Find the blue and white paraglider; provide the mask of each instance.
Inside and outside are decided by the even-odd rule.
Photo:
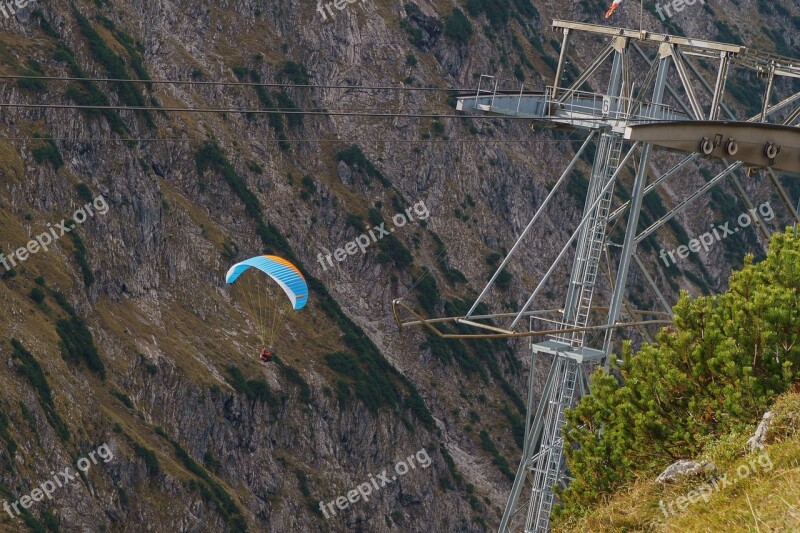
[[[285,259],[271,255],[264,255],[251,258],[233,265],[226,274],[226,282],[236,288],[235,293],[243,299],[259,336],[262,347],[260,358],[262,362],[271,362],[275,341],[281,330],[287,314],[291,311],[297,311],[303,308],[308,300],[308,287],[303,275],[297,267]]]

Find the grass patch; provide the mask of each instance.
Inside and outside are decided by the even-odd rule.
[[[111,49],[92,26],[88,19],[75,9],[72,10],[79,28],[86,39],[90,50],[96,61],[103,66],[107,73],[109,78],[125,80],[131,80],[126,70],[124,60]],[[136,84],[121,82],[113,82],[112,86],[122,102],[127,106],[146,107],[147,103],[142,93]],[[147,110],[137,111],[144,120],[149,128],[155,128],[155,124],[151,113]]]
[[[48,136],[44,138],[44,145],[32,149],[32,154],[35,162],[39,164],[48,163],[52,166],[54,170],[57,170],[65,164],[57,146],[51,137]],[[38,134],[34,134],[34,138],[41,138]]]
[[[500,470],[509,480],[513,481],[515,476],[511,470],[505,458],[501,455],[488,434],[485,430],[482,430],[479,435],[481,441],[481,445],[484,450],[490,453],[493,457],[492,463],[496,465]]]
[[[396,405],[399,401],[398,391],[386,377],[371,365],[367,364],[365,370],[355,355],[345,352],[336,352],[325,355],[324,359],[327,365],[344,379],[352,383],[356,395],[371,411],[376,412],[380,407]]]
[[[273,358],[277,364],[284,378],[293,384],[298,386],[300,391],[299,398],[305,404],[311,404],[311,387],[297,370],[289,365],[280,360],[276,355]]]
[[[218,511],[226,521],[231,531],[243,532],[247,532],[247,523],[243,515],[241,510],[230,495],[220,483],[213,479],[205,469],[199,464],[176,442],[172,441],[176,455],[187,469],[197,477],[201,482],[197,486],[200,490],[205,500],[210,500],[214,502]]]
[[[8,456],[3,455],[3,461],[5,464],[7,472],[13,470],[13,461],[17,448],[17,444],[8,431],[9,420],[4,412],[0,411],[0,438],[5,444],[5,451],[8,452]]]
[[[32,78],[21,78],[16,81],[18,88],[27,91],[42,94],[47,93],[48,89],[44,81]],[[26,62],[26,68],[23,68],[18,75],[25,76],[40,77],[45,76],[40,63],[36,61],[31,59]]]
[[[134,410],[134,405],[132,401],[129,396],[119,391],[114,390],[109,393],[116,398],[121,402],[129,409]]]
[[[142,458],[144,461],[149,475],[154,476],[158,475],[160,471],[159,463],[156,455],[154,451],[134,441],[132,445],[136,456]]]
[[[268,124],[275,131],[279,147],[284,151],[288,151],[290,147],[287,139],[282,115],[278,112],[267,114]],[[255,88],[259,101],[264,108],[269,109],[273,109],[277,107],[282,107],[280,104],[276,106],[271,96],[264,86],[258,84]],[[250,80],[255,83],[260,83],[261,79],[260,74],[252,68],[249,72]],[[291,107],[296,108],[293,101],[287,95],[278,99],[285,104],[291,102]],[[297,124],[297,119],[294,118],[290,121],[290,125]],[[290,115],[288,116],[301,117],[300,115]],[[252,119],[252,114],[248,116]],[[302,118],[300,118],[300,123],[302,123]]]
[[[710,441],[698,459],[712,459],[720,473],[737,482],[726,486],[719,482],[720,490],[713,490],[706,499],[695,497],[681,511],[674,502],[679,498],[686,498],[691,491],[698,491],[706,481],[702,478],[689,478],[665,485],[657,483],[654,476],[643,477],[627,484],[604,501],[591,507],[587,515],[581,518],[559,516],[554,524],[561,531],[731,531],[756,530],[756,523],[761,531],[794,531],[797,524],[797,503],[800,499],[800,421],[797,415],[800,398],[796,393],[780,396],[771,410],[777,413],[773,426],[780,416],[789,416],[782,408],[793,404],[794,419],[785,418],[780,430],[773,433],[764,451],[747,454],[743,451],[745,442],[755,430],[755,424],[741,431],[734,431]],[[750,472],[745,476],[739,477],[738,468]]]
[[[86,248],[81,238],[77,232],[77,227],[73,221],[73,227],[69,234],[75,246],[74,256],[81,272],[85,287],[89,287],[94,283],[95,279],[94,275],[88,261]]]
[[[356,172],[360,172],[365,173],[368,177],[377,179],[386,187],[390,187],[391,183],[367,158],[363,152],[357,144],[353,144],[349,147],[338,151],[335,156],[336,161],[342,161],[350,167]]]
[[[70,86],[64,95],[79,106],[110,106],[110,102],[93,81],[80,81],[77,86]],[[54,54],[52,59],[66,63],[71,77],[80,78],[88,78],[89,76],[77,62],[73,51],[63,43],[59,42],[58,48]],[[113,132],[122,135],[128,131],[117,111],[112,109],[84,109],[83,112],[88,116],[103,116],[107,121]],[[40,26],[47,34],[60,41],[61,36],[46,20],[40,10],[34,10],[33,15],[40,20]]]
[[[450,266],[450,261],[446,247],[439,235],[431,231],[432,236],[436,245],[435,254],[438,259],[437,261],[437,265],[444,275],[446,279],[452,283],[465,283],[467,280],[463,273],[456,269]]]
[[[57,412],[55,406],[52,396],[52,392],[48,384],[41,367],[30,352],[29,353],[18,340],[12,338],[12,358],[21,362],[16,366],[16,370],[21,374],[25,376],[30,384],[36,392],[40,405],[45,413],[48,422],[58,435],[62,441],[67,441],[70,437],[70,432],[67,426]]]
[[[306,85],[310,84],[309,78],[309,74],[305,66],[301,63],[296,63],[292,61],[286,61],[279,74],[280,77],[287,79],[294,84],[301,85]]]
[[[241,371],[234,365],[229,365],[225,368],[231,378],[229,381],[236,391],[245,395],[249,400],[264,402],[270,407],[271,415],[273,419],[277,417],[277,412],[281,405],[282,398],[275,395],[270,389],[266,381],[260,379],[256,380],[246,380]]]
[[[99,375],[104,380],[106,376],[104,364],[97,350],[93,340],[93,335],[82,318],[78,316],[73,306],[69,304],[61,291],[51,289],[50,294],[69,315],[69,319],[61,319],[56,322],[56,330],[61,340],[60,348],[62,357],[66,360],[78,364],[82,361],[86,362],[88,368]]]
[[[410,252],[400,240],[392,234],[388,234],[381,237],[377,242],[380,251],[377,257],[378,262],[385,263],[392,262],[397,269],[403,269],[409,267],[413,262],[413,257]],[[375,226],[381,228],[385,227],[385,222],[380,212],[375,208],[370,208],[368,212],[368,221]]]

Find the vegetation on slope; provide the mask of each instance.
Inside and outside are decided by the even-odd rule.
[[[110,79],[131,80],[126,70],[124,60],[111,49],[93,27],[86,17],[81,14],[77,9],[73,9],[73,13],[80,29],[87,41],[90,49],[97,62],[103,66]],[[137,85],[123,81],[112,83],[123,105],[137,107],[146,107],[146,100]],[[145,120],[146,124],[151,128],[155,127],[152,116],[148,110],[138,111]]]
[[[559,521],[553,531],[795,531],[799,522],[800,482],[800,394],[794,392],[782,395],[770,409],[775,415],[770,428],[766,448],[762,451],[744,452],[746,441],[754,433],[755,425],[714,438],[695,460],[713,462],[716,467],[715,477],[687,477],[670,484],[660,484],[652,477],[642,478],[620,490],[579,518],[568,517]],[[724,476],[728,484],[719,480]]]
[[[31,12],[32,18],[38,20],[42,31],[48,36],[60,42],[58,48],[53,55],[53,59],[66,63],[69,76],[76,78],[86,78],[90,77],[78,63],[74,51],[61,41],[61,36],[47,20],[41,10],[36,9]],[[77,86],[71,86],[65,91],[65,96],[72,100],[75,104],[85,106],[97,106],[106,107],[110,106],[110,102],[93,81],[79,81]],[[103,109],[99,110],[85,109],[82,111],[89,116],[96,116],[101,115],[106,118],[112,130],[118,134],[125,134],[127,130],[118,112],[113,109]]]
[[[56,330],[61,340],[60,350],[63,358],[68,361],[78,363],[85,361],[89,369],[98,374],[104,380],[106,376],[105,366],[94,343],[94,339],[84,320],[78,315],[73,306],[69,304],[62,292],[58,290],[49,289],[50,294],[69,315],[69,319],[59,319],[56,324]]]
[[[70,432],[66,424],[57,412],[52,396],[52,391],[46,379],[42,368],[30,352],[16,339],[11,339],[12,349],[12,357],[20,362],[16,367],[17,371],[21,374],[25,376],[33,389],[37,394],[39,402],[44,412],[49,423],[56,431],[61,440],[66,442],[70,437]]]
[[[677,459],[698,456],[709,437],[741,431],[758,420],[777,395],[785,392],[800,381],[800,330],[797,326],[800,320],[800,240],[791,229],[774,236],[766,259],[756,265],[748,255],[743,269],[732,274],[727,293],[692,300],[684,293],[675,307],[674,327],[661,330],[657,344],[645,344],[635,356],[627,345],[622,353],[622,365],[611,375],[600,370],[591,377],[592,390],[568,416],[568,463],[573,479],[562,496],[561,516],[580,516],[617,489],[638,477],[650,477]]]

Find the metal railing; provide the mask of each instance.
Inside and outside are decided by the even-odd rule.
[[[562,119],[567,118],[617,122],[621,123],[636,122],[655,122],[663,120],[677,120],[689,118],[667,105],[648,102],[642,102],[630,97],[614,96],[586,91],[558,89],[558,97],[554,96],[555,90],[554,86],[546,86],[544,93],[529,86],[527,93],[524,82],[487,75],[481,75],[474,99],[474,108],[486,111],[496,111],[505,114],[518,114],[521,107],[531,110],[530,102],[527,106],[522,106],[523,98],[532,98],[537,100],[535,114],[545,118]],[[496,107],[495,101],[500,97],[505,101]],[[516,107],[512,101],[517,100]]]
[[[504,87],[513,87],[513,92],[517,93],[516,85],[519,85],[518,98],[518,102],[516,112],[518,113],[524,89],[524,83],[512,79],[498,78],[494,76],[486,75],[482,74],[480,77],[475,102],[476,107],[478,107],[478,99],[481,95],[484,78],[492,86],[492,90],[482,90],[486,94],[492,94],[492,99],[490,104],[490,108],[494,106],[494,100],[498,93],[498,92],[505,93],[511,92],[511,89],[507,89]]]
[[[546,105],[552,116],[558,116],[559,112],[575,115],[583,115],[587,118],[627,121],[639,121],[648,122],[662,120],[679,114],[668,105],[648,102],[640,102],[634,98],[618,96],[611,96],[603,94],[577,90],[569,91],[560,90],[561,96],[553,97],[554,87],[547,85],[544,96]]]

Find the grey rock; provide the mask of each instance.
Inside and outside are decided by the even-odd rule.
[[[713,473],[716,469],[715,465],[710,462],[705,462],[701,463],[690,460],[683,459],[677,461],[665,469],[658,477],[656,481],[659,483],[666,483],[673,482],[682,477]]]
[[[343,161],[339,161],[337,167],[337,171],[339,178],[345,185],[352,186],[353,182],[352,181],[353,174],[350,168]]]
[[[768,435],[769,427],[776,414],[768,411],[763,415],[762,419],[757,428],[755,433],[747,442],[748,451],[752,452],[764,449]]]

